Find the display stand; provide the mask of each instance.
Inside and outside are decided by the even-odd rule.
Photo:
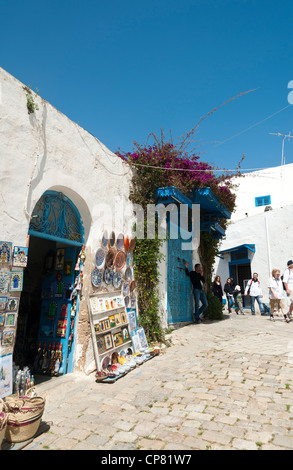
[[[101,293],[88,296],[88,305],[93,345],[95,359],[97,370],[100,371],[103,369],[103,361],[105,357],[111,355],[115,352],[119,353],[123,349],[132,347],[132,342],[130,334],[129,322],[124,300],[123,296],[115,291],[110,293]]]

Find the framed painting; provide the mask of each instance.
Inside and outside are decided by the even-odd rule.
[[[6,293],[9,291],[10,279],[10,272],[2,271],[0,271],[0,293]]]
[[[17,298],[9,298],[7,302],[7,304],[6,308],[7,312],[14,312],[18,310],[19,303],[19,299]]]
[[[105,344],[106,350],[111,349],[113,347],[111,334],[106,334],[105,337]]]
[[[11,272],[10,285],[10,289],[9,287],[10,292],[13,292],[22,291],[23,285],[23,271],[13,271]]]
[[[16,321],[17,315],[16,313],[7,313],[6,315],[5,326],[8,327],[14,327],[16,325]]]
[[[0,241],[0,263],[6,263],[11,264],[12,260],[12,242]]]
[[[6,314],[4,313],[0,313],[0,327],[4,327]]]
[[[0,312],[5,312],[6,308],[7,301],[7,297],[0,297]]]
[[[13,258],[12,265],[15,267],[25,267],[27,266],[28,256],[28,248],[26,247],[15,246],[13,252]]]

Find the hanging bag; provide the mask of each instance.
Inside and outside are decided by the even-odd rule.
[[[7,424],[7,419],[8,417],[6,411],[6,407],[4,402],[0,397],[0,450],[1,448],[2,442],[4,438],[6,430]]]

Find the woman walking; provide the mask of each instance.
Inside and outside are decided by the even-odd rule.
[[[233,283],[231,278],[228,278],[224,287],[224,291],[226,295],[227,300],[228,308],[229,313],[231,313],[231,308],[233,304]]]
[[[269,284],[268,285],[269,289],[270,307],[271,312],[270,315],[270,320],[274,321],[274,312],[281,310],[285,320],[288,324],[290,321],[287,316],[285,307],[283,283],[280,277],[280,270],[276,269],[273,269],[272,276],[269,280]]]
[[[220,301],[222,305],[222,303],[223,291],[221,283],[221,279],[219,275],[217,275],[214,280],[213,285],[212,291],[213,291],[214,296],[216,296]]]

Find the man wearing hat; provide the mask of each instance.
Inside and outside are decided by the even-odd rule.
[[[284,273],[283,278],[284,287],[286,291],[287,296],[289,297],[290,305],[288,313],[289,318],[291,318],[291,316],[293,309],[293,260],[289,260],[287,264],[287,268]]]

